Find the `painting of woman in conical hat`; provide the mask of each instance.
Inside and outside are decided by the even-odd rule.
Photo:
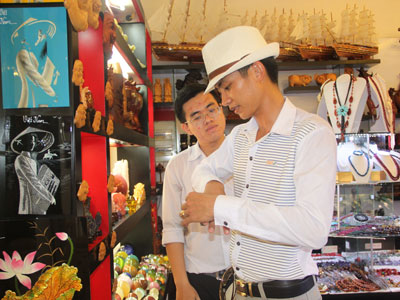
[[[56,191],[60,181],[51,170],[45,165],[38,166],[37,158],[38,154],[43,152],[50,148],[54,142],[54,136],[51,132],[32,127],[27,127],[11,141],[11,148],[14,152],[19,154],[16,159],[14,164],[16,173],[18,177],[20,194],[18,214],[45,214],[49,206],[56,203],[53,193]]]
[[[5,177],[4,198],[0,200],[0,204],[4,209],[3,213],[9,215],[31,215],[64,214],[70,213],[72,192],[71,176],[71,135],[70,131],[72,119],[68,117],[52,116],[10,116],[6,122],[5,134],[0,138],[6,150],[5,169],[0,170]],[[4,193],[1,188],[0,193]]]

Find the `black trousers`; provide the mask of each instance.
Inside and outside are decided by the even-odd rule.
[[[191,273],[187,273],[190,284],[194,287],[199,295],[201,300],[219,300],[219,289],[220,281],[213,277],[208,275]],[[176,300],[176,289],[172,273],[168,277],[166,288],[166,297],[168,294],[168,300]]]

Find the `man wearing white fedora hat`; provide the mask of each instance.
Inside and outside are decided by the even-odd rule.
[[[312,250],[321,248],[326,243],[331,223],[335,190],[336,166],[336,139],[328,123],[316,115],[296,108],[289,99],[283,96],[278,86],[278,69],[275,59],[279,54],[279,46],[276,42],[268,45],[256,27],[240,26],[226,30],[209,41],[202,50],[203,57],[209,80],[207,91],[216,88],[221,94],[222,104],[239,115],[241,119],[251,119],[246,123],[235,127],[219,149],[202,162],[194,171],[192,181],[195,192],[189,193],[182,207],[182,225],[187,225],[194,222],[210,222],[209,230],[213,230],[214,224],[227,227],[231,230],[230,257],[234,273],[234,280],[226,295],[232,293],[236,299],[321,299],[314,277],[319,271],[311,256]],[[225,196],[221,182],[233,175],[235,196]]]

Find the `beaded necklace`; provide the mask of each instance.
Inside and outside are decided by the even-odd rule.
[[[356,80],[353,75],[350,75],[350,79],[349,84],[347,91],[345,100],[343,105],[340,99],[336,83],[336,80],[333,85],[333,96],[334,112],[336,119],[336,123],[337,127],[341,129],[341,135],[342,141],[344,138],[344,133],[349,124],[349,120],[351,113],[351,106],[353,102],[354,81]],[[337,102],[341,106],[337,107]],[[349,106],[346,105],[348,100]],[[349,96],[350,90],[351,91],[350,98]],[[340,121],[338,120],[340,115]]]
[[[370,84],[367,76],[365,79],[366,79],[366,85],[368,94],[367,101],[367,105],[370,112],[373,120],[377,120],[380,118],[378,117],[376,109],[379,107],[379,103],[376,107],[371,97],[371,93]]]
[[[368,156],[365,152],[357,150],[353,151],[353,154],[357,156],[365,156],[365,157],[367,160],[367,166],[366,170],[364,174],[360,174],[357,169],[354,165],[352,161],[351,160],[351,156],[352,155],[348,156],[348,160],[351,166],[358,176],[359,175],[360,177],[364,177],[368,174],[370,166],[370,161]]]
[[[395,160],[391,154],[390,153],[390,157],[396,167],[397,175],[394,176],[390,171],[388,168],[380,158],[378,154],[370,150],[374,157],[387,174],[392,180],[392,181],[396,181],[399,180],[400,176],[400,167],[396,160]]]
[[[378,93],[378,95],[380,102],[382,106],[383,114],[386,127],[389,132],[392,130],[390,130],[391,128],[390,123],[387,117],[383,96],[381,93],[380,84],[378,87],[377,81],[376,83],[372,76],[369,76],[369,77],[371,81],[374,85]]]

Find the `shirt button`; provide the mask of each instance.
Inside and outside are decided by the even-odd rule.
[[[238,267],[236,267],[236,270],[239,271],[241,269]]]
[[[246,184],[246,188],[249,188],[249,184]]]
[[[252,161],[253,159],[252,155],[251,157],[250,155],[249,160]]]
[[[240,246],[240,242],[237,242],[237,246]]]
[[[228,226],[228,224],[225,220],[223,224],[226,226]]]

